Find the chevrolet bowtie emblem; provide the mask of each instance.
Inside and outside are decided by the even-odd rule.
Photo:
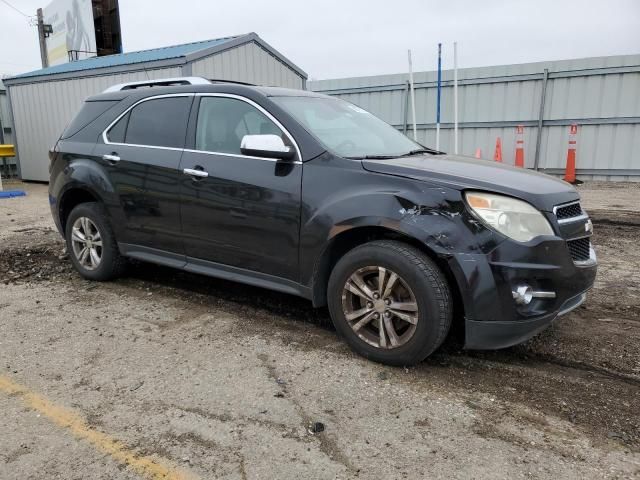
[[[593,225],[591,220],[589,219],[585,224],[585,232],[589,233],[593,233]]]

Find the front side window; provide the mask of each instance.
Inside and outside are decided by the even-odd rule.
[[[202,97],[198,114],[196,133],[195,150],[242,155],[240,148],[244,135],[273,134],[280,136],[287,145],[289,141],[277,125],[260,111],[248,103],[239,99],[223,97]]]
[[[119,120],[107,133],[107,137],[110,142],[162,147],[183,148],[185,137],[190,106],[192,97],[169,97],[149,100],[141,103],[136,106]]]
[[[413,151],[425,148],[414,142],[397,130],[372,114],[352,104],[339,99],[322,97],[300,96],[283,96],[270,98],[294,117],[329,150],[341,156],[349,158],[361,158],[369,156],[384,156],[393,157],[408,154]]]

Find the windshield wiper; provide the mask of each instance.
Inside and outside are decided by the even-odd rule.
[[[426,148],[420,148],[422,149],[418,149],[412,150],[402,155],[400,155],[400,157],[404,157],[422,154],[423,153],[427,153],[436,154],[441,152],[438,152],[438,151]]]
[[[360,160],[366,159],[379,160],[398,158],[416,155],[425,153],[436,154],[442,153],[435,150],[427,148],[421,148],[412,150],[404,154],[394,155],[372,155],[356,156],[346,157],[344,158]]]
[[[369,159],[374,160],[380,160],[396,158],[398,157],[394,155],[365,155],[363,156],[355,156],[343,157],[345,158],[357,160]]]

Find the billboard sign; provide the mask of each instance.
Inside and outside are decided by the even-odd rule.
[[[44,23],[52,26],[53,32],[46,40],[48,58],[50,66],[68,62],[72,59],[76,60],[96,56],[97,52],[92,0],[53,0],[43,11]]]

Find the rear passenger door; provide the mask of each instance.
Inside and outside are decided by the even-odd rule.
[[[184,146],[187,125],[194,94],[177,94],[147,98],[137,103],[112,123],[103,135],[102,142],[97,145],[95,153],[102,162],[119,199],[117,209],[116,229],[123,253],[154,255],[156,249],[177,254],[176,261],[185,258],[181,236],[179,197],[179,184],[183,176],[179,168],[180,161]]]
[[[218,268],[210,262],[268,274],[291,280],[298,281],[298,248],[300,220],[302,164],[299,158],[299,151],[294,159],[286,161],[242,155],[240,148],[242,138],[248,134],[274,134],[282,137],[285,143],[295,148],[293,137],[261,106],[244,97],[228,94],[199,94],[196,98],[190,122],[188,146],[183,155],[181,167],[185,172],[181,187],[182,206],[181,215],[187,260],[195,267]]]

